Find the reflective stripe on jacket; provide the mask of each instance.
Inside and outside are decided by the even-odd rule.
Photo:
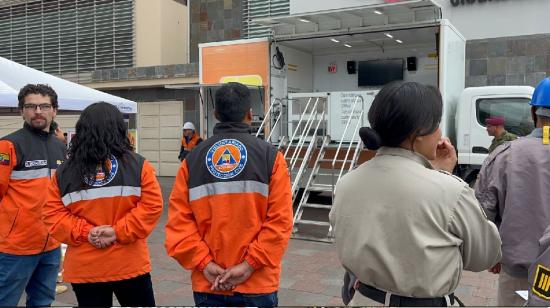
[[[53,237],[62,242],[68,244],[64,265],[64,281],[78,283],[117,281],[136,277],[151,271],[151,264],[146,239],[153,230],[162,212],[163,202],[160,187],[151,164],[138,154],[130,153],[122,158],[111,157],[111,173],[98,180],[91,186],[78,180],[74,170],[68,169],[66,164],[62,165],[50,185],[47,204],[44,209],[44,220]],[[97,249],[88,242],[88,235],[91,228],[102,225],[112,225],[116,234],[116,244],[103,249]]]
[[[50,177],[65,158],[65,147],[53,134],[34,130],[26,122],[23,128],[2,138],[0,144],[0,252],[18,255],[31,255],[53,250],[58,247],[59,243],[50,237],[41,219],[41,213],[47,197],[47,188],[50,181]]]
[[[255,270],[249,279],[235,288],[233,292],[248,293],[270,293],[276,291],[279,285],[282,258],[287,246],[292,229],[293,212],[289,176],[284,158],[272,145],[250,135],[250,126],[240,123],[218,123],[214,130],[214,136],[203,142],[190,153],[180,167],[169,202],[169,214],[166,230],[166,248],[170,256],[174,258],[184,267],[192,270],[192,283],[194,291],[212,293],[210,284],[201,272],[208,263],[212,261],[224,268],[229,268],[246,260]]]

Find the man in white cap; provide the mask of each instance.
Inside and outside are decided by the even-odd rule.
[[[195,133],[195,128],[194,124],[190,122],[186,122],[182,129],[183,133],[180,152],[178,157],[182,162],[188,153],[198,144],[203,141],[198,134]]]

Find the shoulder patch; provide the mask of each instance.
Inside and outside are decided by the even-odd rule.
[[[0,165],[10,165],[10,154],[6,153],[0,153]]]
[[[106,166],[109,170],[109,174],[107,177],[105,170],[102,169],[100,165],[99,167],[98,165],[96,178],[94,179],[85,178],[84,181],[87,184],[94,187],[101,187],[106,185],[112,181],[116,175],[118,170],[118,162],[116,158],[112,154],[109,162],[108,160]]]
[[[542,266],[541,264],[537,264],[536,273],[534,279],[532,287],[532,292],[537,296],[545,300],[550,300],[550,268]]]
[[[207,153],[205,162],[208,170],[213,176],[219,179],[230,179],[235,177],[243,171],[246,165],[248,156],[246,147],[241,141],[234,139],[222,139],[211,146]]]

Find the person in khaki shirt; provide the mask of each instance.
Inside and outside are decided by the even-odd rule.
[[[344,267],[358,278],[355,295],[349,305],[356,306],[445,306],[458,305],[453,293],[459,282],[462,270],[482,271],[498,263],[501,257],[501,243],[496,226],[488,220],[467,183],[450,174],[457,162],[455,150],[447,138],[442,138],[439,124],[442,114],[442,100],[438,90],[433,87],[410,82],[395,82],[384,87],[375,98],[368,115],[371,128],[362,128],[360,134],[367,148],[375,150],[379,148],[376,156],[342,178],[337,184],[334,204],[330,216],[340,261]]]

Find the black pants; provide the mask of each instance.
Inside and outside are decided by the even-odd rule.
[[[114,292],[121,306],[134,306],[149,307],[156,306],[154,296],[150,274],[149,273],[133,278],[119,281],[92,283],[72,283],[72,287],[78,302],[78,306],[84,306],[109,307],[113,306],[112,297]]]

